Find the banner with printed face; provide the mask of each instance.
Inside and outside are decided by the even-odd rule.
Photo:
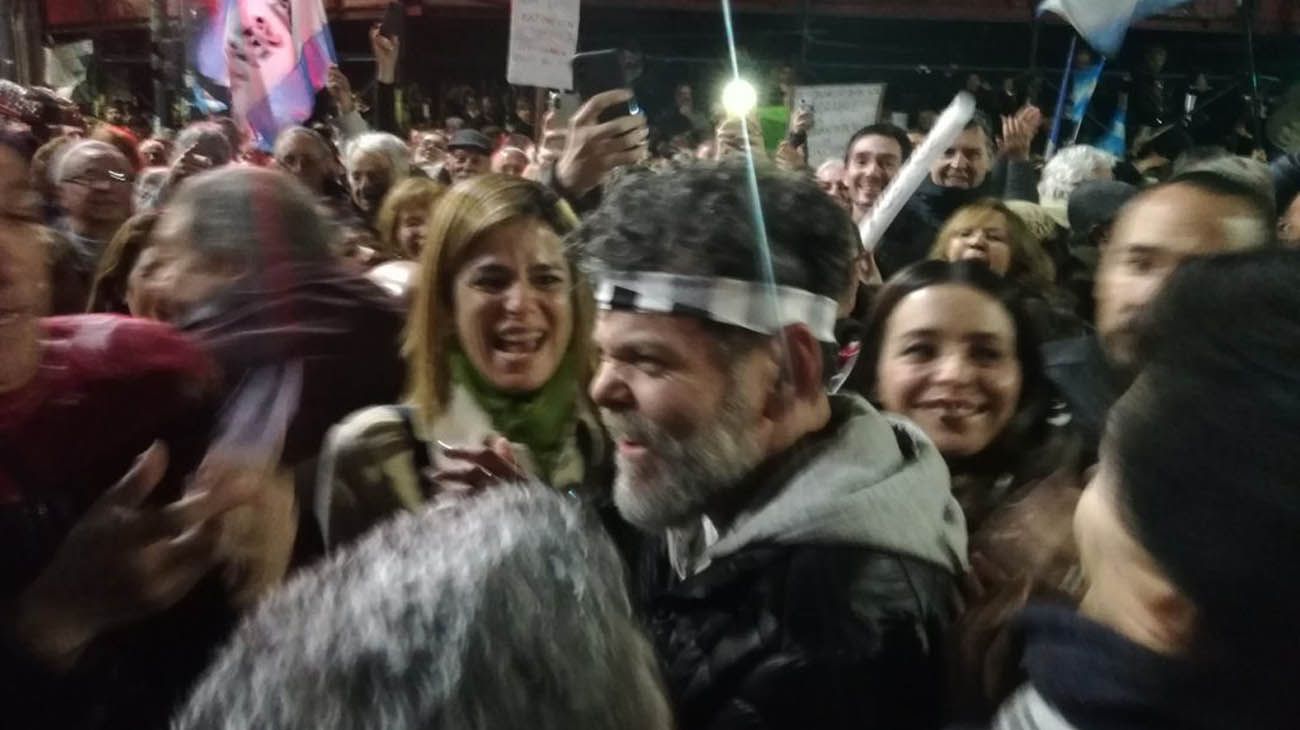
[[[311,115],[317,91],[324,87],[329,67],[335,63],[336,57],[322,0],[221,0],[221,4],[209,18],[209,24],[199,43],[197,65],[199,72],[215,83],[230,88],[232,113],[237,121],[250,130],[258,147],[269,150],[282,129],[302,122]]]

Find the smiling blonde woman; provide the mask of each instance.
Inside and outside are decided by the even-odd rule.
[[[348,541],[397,511],[414,509],[454,489],[446,477],[487,469],[462,452],[492,452],[517,472],[529,473],[559,489],[593,497],[604,492],[599,465],[607,463],[602,432],[585,399],[592,363],[590,339],[593,307],[589,288],[567,255],[561,239],[577,224],[574,215],[560,199],[531,181],[488,174],[452,188],[433,206],[403,350],[408,366],[407,400],[402,404],[362,410],[335,427],[328,438],[317,486],[316,513],[328,546]]]

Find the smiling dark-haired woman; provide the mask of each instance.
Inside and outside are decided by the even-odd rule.
[[[926,261],[903,270],[878,292],[869,316],[861,361],[850,383],[885,410],[908,417],[922,427],[944,456],[953,475],[954,491],[963,506],[971,533],[976,533],[990,513],[1030,483],[1047,476],[1068,461],[1070,440],[1054,424],[1053,394],[1044,372],[1037,338],[1017,288],[979,262]]]

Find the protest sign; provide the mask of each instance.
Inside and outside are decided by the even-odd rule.
[[[580,11],[580,0],[512,0],[507,80],[512,84],[567,90],[572,88],[571,58],[576,51]]]
[[[802,104],[811,107],[815,114],[815,125],[808,135],[808,163],[815,168],[829,158],[843,159],[844,146],[850,137],[862,127],[874,123],[879,119],[885,88],[885,84],[854,84],[846,85],[796,86],[793,101],[796,111]]]

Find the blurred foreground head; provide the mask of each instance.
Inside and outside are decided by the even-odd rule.
[[[292,582],[247,620],[215,663],[174,725],[179,730],[314,728],[318,730],[378,730],[535,728],[539,730],[666,730],[672,725],[652,652],[633,621],[617,554],[597,524],[589,524],[578,505],[549,489],[504,487],[449,507],[403,515],[316,570]]]
[[[154,305],[143,315],[174,321],[195,305],[241,277],[266,270],[278,264],[327,261],[330,257],[330,232],[310,193],[293,178],[283,172],[249,167],[228,167],[196,176],[182,186],[161,217],[153,234],[153,269],[144,285]]]
[[[1300,611],[1300,482],[1300,453],[1293,447],[1300,437],[1300,378],[1294,364],[1300,360],[1300,252],[1273,250],[1200,258],[1181,265],[1150,309],[1150,329],[1141,342],[1142,373],[1110,413],[1100,470],[1080,501],[1075,522],[1085,572],[1091,584],[1081,610],[1139,643],[1187,661],[1215,709],[1230,717],[1203,723],[1204,727],[1293,727],[1299,700],[1289,685],[1300,651],[1294,616]]]

